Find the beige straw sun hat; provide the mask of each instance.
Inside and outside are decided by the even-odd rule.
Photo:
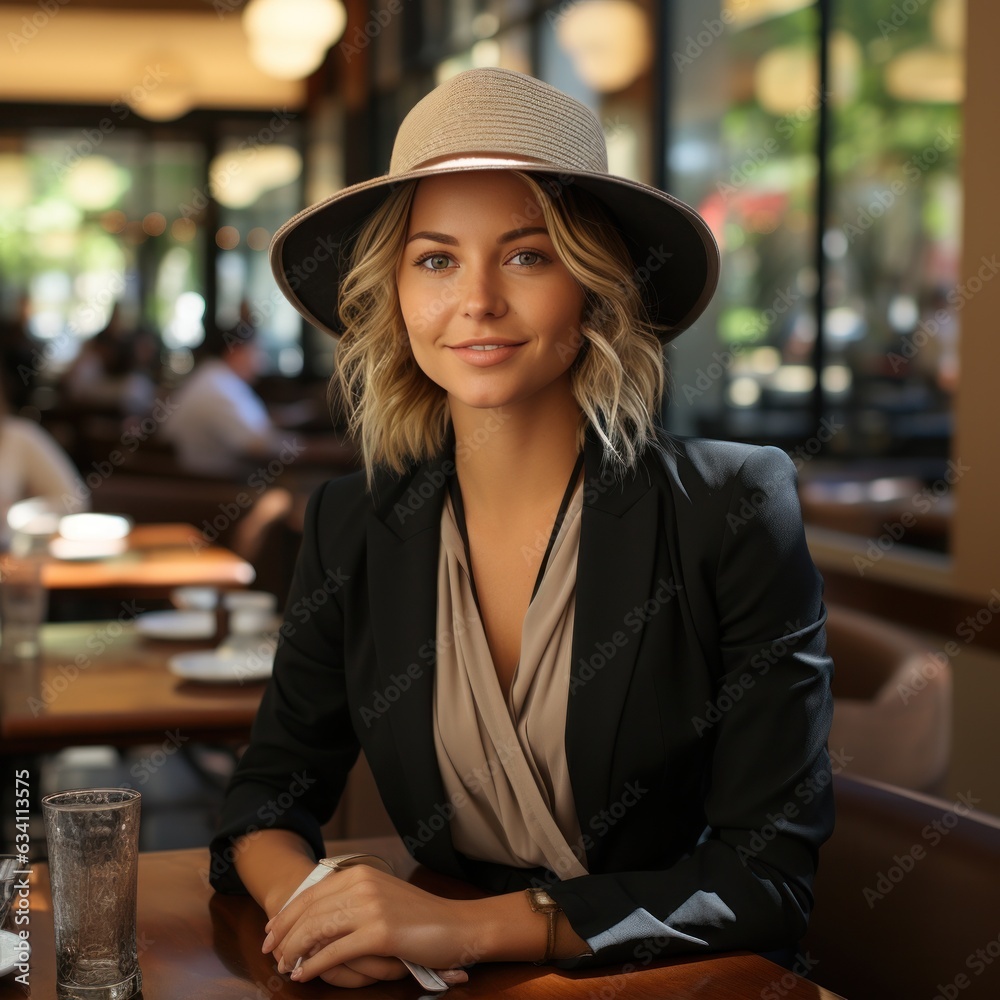
[[[599,198],[615,217],[632,255],[651,318],[668,329],[661,335],[665,343],[690,326],[708,305],[719,278],[719,250],[707,223],[690,206],[648,185],[608,174],[605,138],[600,121],[589,108],[545,82],[511,70],[489,68],[463,71],[432,91],[413,107],[398,129],[388,174],[351,186],[299,213],[276,233],[270,248],[271,265],[281,291],[309,322],[337,337],[343,332],[337,306],[339,285],[352,242],[363,222],[400,182],[452,172],[515,169],[549,177],[557,185],[573,184]]]

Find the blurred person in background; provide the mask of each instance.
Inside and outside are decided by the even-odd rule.
[[[31,304],[28,294],[21,294],[14,317],[0,317],[0,381],[5,392],[10,411],[16,413],[29,404],[33,387],[32,381],[38,370],[39,353],[28,332],[28,322]]]
[[[129,330],[123,323],[120,304],[115,304],[107,326],[83,344],[79,354],[63,378],[62,384],[67,402],[78,407],[108,411],[125,418],[141,417],[151,410],[156,398],[156,383],[151,374],[152,362],[158,355],[157,339],[147,330]]]
[[[0,551],[9,545],[8,510],[16,502],[33,497],[50,498],[62,505],[68,514],[85,508],[87,491],[72,463],[53,437],[35,421],[10,414],[6,397],[0,388]]]
[[[261,462],[278,456],[292,440],[291,435],[283,434],[272,419],[264,402],[252,387],[260,372],[261,353],[254,328],[246,323],[230,329],[210,329],[199,352],[201,357],[193,372],[173,396],[170,416],[165,425],[164,434],[175,446],[179,463],[184,471],[199,475],[227,478],[246,477]]]

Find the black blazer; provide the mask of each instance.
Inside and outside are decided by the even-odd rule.
[[[501,892],[546,883],[585,940],[607,931],[590,963],[640,959],[681,951],[778,948],[796,943],[805,928],[818,849],[832,830],[833,814],[827,741],[832,705],[820,579],[807,551],[795,489],[795,467],[782,451],[730,443],[663,438],[664,450],[647,449],[636,471],[620,479],[601,469],[601,443],[587,436],[572,668],[565,743],[582,838],[576,848],[591,875],[559,882],[554,873],[475,862],[456,852],[447,822],[455,807],[445,795],[436,762],[431,723],[440,517],[452,461],[444,456],[419,465],[402,477],[381,476],[370,495],[360,473],[328,482],[312,497],[274,671],[253,729],[252,740],[227,792],[219,834],[212,844],[211,882],[221,891],[243,890],[232,864],[231,838],[254,828],[288,828],[302,833],[321,857],[320,824],[332,814],[360,745],[364,749],[390,816],[414,858],[431,868]]]

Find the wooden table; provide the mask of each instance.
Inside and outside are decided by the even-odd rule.
[[[48,560],[43,569],[43,583],[51,590],[76,590],[115,589],[127,594],[139,592],[148,595],[164,596],[174,587],[190,585],[245,587],[253,582],[256,573],[250,564],[229,550],[212,544],[193,526],[185,524],[147,524],[134,526],[129,536],[127,550],[119,556],[98,560],[86,561]]]
[[[139,859],[138,936],[144,996],[151,1000],[273,1000],[355,996],[360,1000],[415,1000],[422,992],[411,978],[346,993],[319,981],[300,985],[277,973],[272,959],[260,953],[265,918],[250,897],[214,895],[207,883],[208,852],[200,849],[142,854]],[[566,972],[525,963],[485,964],[470,968],[470,983],[452,988],[447,995],[455,1000],[502,997],[506,1000],[573,998],[628,1000],[734,1000],[772,995],[793,1000],[829,1000],[837,996],[755,955],[731,954],[655,963],[624,974],[616,965],[599,971]],[[48,999],[55,996],[51,903],[46,866],[38,864],[32,876],[30,938],[31,947],[30,996]],[[396,837],[331,843],[331,853],[363,849],[391,858],[399,875],[440,894],[457,898],[479,894],[468,887],[415,866]],[[24,991],[9,977],[0,981],[0,1000],[24,997]]]
[[[142,603],[125,601],[120,621],[44,625],[42,629],[42,658],[39,664],[5,665],[0,674],[0,745],[5,753],[54,751],[70,745],[114,745],[120,747],[162,742],[166,734],[178,730],[191,741],[246,741],[264,688],[263,682],[209,684],[180,679],[169,672],[166,661],[176,653],[210,647],[210,642],[174,642],[143,639],[131,622]]]

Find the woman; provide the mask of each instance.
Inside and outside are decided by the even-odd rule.
[[[831,707],[820,582],[805,547],[790,460],[781,452],[726,443],[669,441],[652,425],[664,381],[662,345],[695,320],[715,289],[719,253],[705,224],[690,208],[651,188],[607,175],[601,123],[582,105],[529,76],[493,69],[464,72],[423,98],[399,128],[389,175],[348,189],[293,219],[274,239],[272,260],[286,294],[307,318],[341,337],[337,377],[365,454],[368,473],[330,482],[312,498],[275,670],[246,753],[229,790],[211,867],[217,889],[252,893],[269,916],[264,947],[293,978],[355,986],[406,974],[397,958],[453,971],[476,960],[556,960],[572,964],[640,963],[672,952],[790,947],[804,931],[817,852],[833,825],[826,740]],[[335,805],[361,744],[390,815],[414,858],[436,870],[479,884],[496,894],[476,902],[441,899],[368,867],[339,871],[284,903],[310,876],[322,846],[318,827]]]
[[[16,502],[35,497],[45,497],[63,506],[65,513],[73,513],[85,508],[88,492],[69,458],[49,433],[33,420],[10,415],[4,391],[0,385],[0,551],[4,551],[10,543],[10,530],[7,521],[8,510]]]

